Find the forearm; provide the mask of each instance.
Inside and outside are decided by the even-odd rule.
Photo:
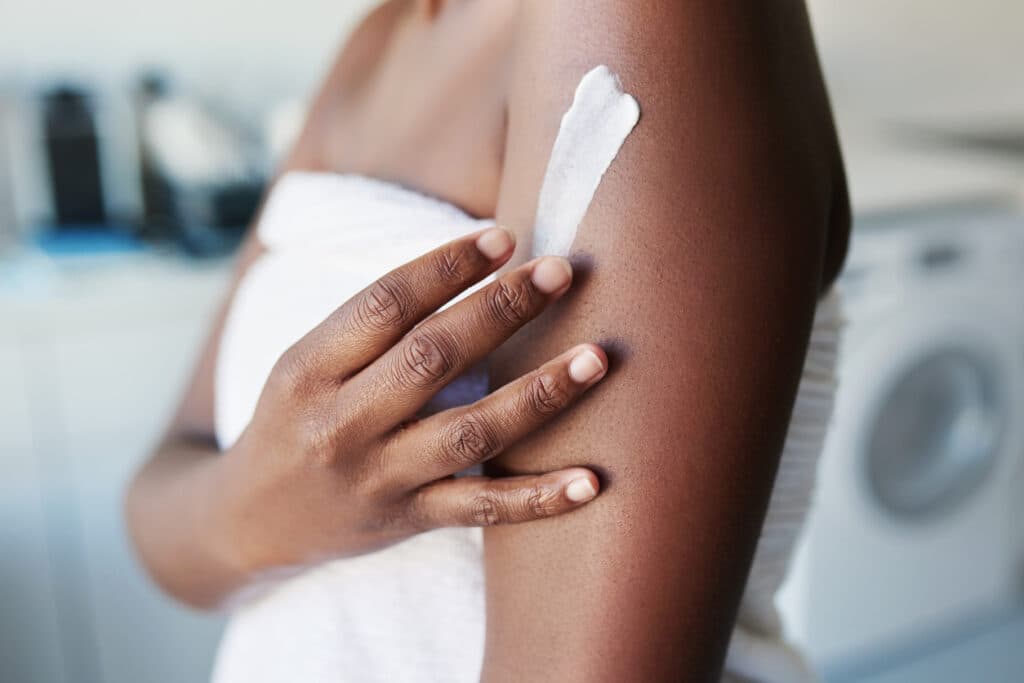
[[[214,608],[245,583],[248,577],[231,554],[225,533],[221,457],[212,441],[192,437],[171,435],[160,447],[157,452],[138,473],[128,491],[125,503],[129,530],[140,559],[155,581],[168,593],[177,599],[198,608]]]

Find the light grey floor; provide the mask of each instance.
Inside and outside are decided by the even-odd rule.
[[[961,633],[918,648],[916,652],[890,657],[888,662],[882,662],[826,677],[828,683],[1021,683],[1024,679],[1024,607],[1014,612],[981,622]]]

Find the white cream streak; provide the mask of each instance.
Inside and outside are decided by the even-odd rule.
[[[532,250],[534,256],[545,254],[567,256],[601,179],[639,119],[640,109],[636,99],[624,92],[617,76],[606,66],[600,65],[586,74],[577,87],[572,105],[562,118],[539,196],[534,231]]]

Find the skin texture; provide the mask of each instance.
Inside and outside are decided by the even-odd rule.
[[[597,64],[608,64],[641,103],[641,121],[606,174],[573,248],[574,287],[490,358],[495,387],[515,379],[584,340],[597,340],[608,354],[608,375],[574,410],[508,448],[490,464],[490,474],[523,476],[583,465],[599,473],[602,493],[594,502],[557,518],[486,530],[487,642],[482,678],[489,681],[716,680],[767,503],[802,364],[815,302],[842,267],[849,222],[842,165],[804,8],[791,0],[623,3],[612,0],[394,0],[375,11],[352,37],[327,79],[287,167],[357,172],[395,181],[455,202],[475,215],[493,215],[523,238],[531,233],[536,199],[558,123],[581,76]],[[224,530],[263,527],[219,508],[218,487],[244,474],[226,478],[212,447],[212,373],[221,320],[216,325],[165,444],[141,473],[129,497],[129,519],[142,555],[156,579],[184,601],[212,605],[248,579],[237,566],[310,558],[298,550],[237,553]],[[266,430],[293,404],[268,398]],[[255,506],[279,490],[269,475],[250,500]],[[261,248],[250,238],[238,273]],[[477,522],[494,521],[493,507],[477,506]],[[245,545],[278,547],[256,534]],[[324,551],[323,540],[303,544],[303,550]],[[523,262],[526,249],[518,249],[507,268]],[[302,490],[323,485],[315,473]],[[238,563],[238,554],[265,559]],[[225,517],[242,522],[204,524]]]
[[[617,2],[606,0],[521,3],[509,100],[508,149],[498,209],[499,222],[529,232],[547,156],[577,81],[593,64],[608,64],[641,104],[641,120],[607,174],[576,237],[572,257],[580,284],[551,312],[500,350],[493,366],[498,384],[568,340],[595,337],[610,351],[610,376],[581,406],[492,463],[491,472],[526,473],[568,462],[584,463],[601,473],[605,493],[596,504],[567,517],[516,529],[491,529],[485,535],[488,623],[484,681],[717,681],[775,474],[804,356],[816,299],[836,275],[845,247],[849,219],[841,162],[804,9],[799,2]],[[571,24],[574,40],[563,40]]]

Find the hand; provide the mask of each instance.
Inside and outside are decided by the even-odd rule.
[[[564,513],[592,499],[599,490],[595,473],[581,468],[506,478],[452,475],[495,456],[510,444],[536,430],[604,376],[608,359],[598,346],[584,343],[471,405],[450,409],[417,421],[409,421],[446,384],[477,363],[570,287],[573,272],[567,260],[548,256],[527,263],[442,312],[433,311],[504,264],[515,246],[510,232],[495,228],[452,242],[389,273],[345,303],[280,358],[267,381],[251,422],[233,447],[221,457],[216,521],[223,526],[219,542],[231,565],[248,574],[274,567],[305,564],[371,551],[425,530],[448,526],[480,526],[529,521]]]

